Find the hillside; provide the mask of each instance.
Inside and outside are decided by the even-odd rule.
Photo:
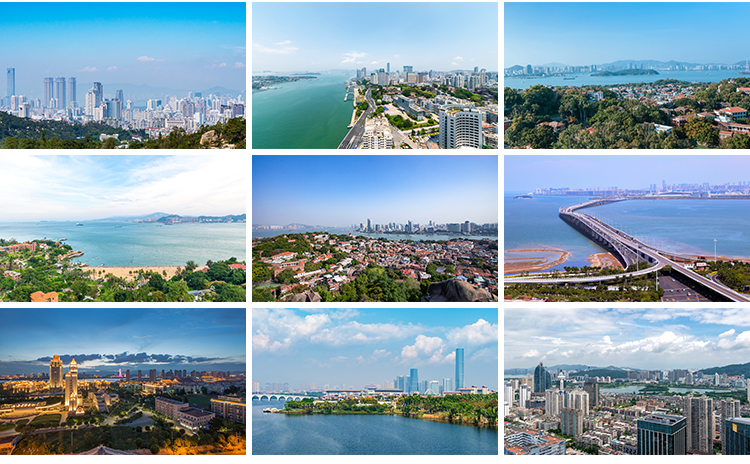
[[[750,362],[743,364],[733,364],[720,367],[713,367],[699,370],[705,375],[726,374],[729,376],[745,375],[745,379],[746,378],[750,377]]]
[[[85,124],[73,124],[68,122],[47,120],[43,121],[36,121],[26,118],[22,118],[0,111],[0,147],[7,148],[99,148],[99,134],[119,134],[120,141],[126,141],[131,139],[131,132],[99,123],[92,122]],[[146,135],[141,131],[135,131],[132,135]]]

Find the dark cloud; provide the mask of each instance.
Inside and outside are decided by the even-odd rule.
[[[77,364],[86,361],[103,359],[105,355],[97,354],[88,354],[90,355],[82,354],[75,354],[73,355],[60,355],[60,358],[64,364],[69,364],[72,359],[76,359]],[[54,358],[52,357],[43,357],[36,360],[38,361],[48,363]]]

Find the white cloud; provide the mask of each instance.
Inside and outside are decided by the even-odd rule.
[[[287,40],[280,42],[276,43],[276,45],[287,45],[292,43],[292,41],[288,40]]]
[[[602,338],[602,342],[609,345],[610,344],[612,344],[612,342],[609,336],[607,335]]]
[[[445,347],[443,340],[439,337],[429,337],[421,334],[416,337],[414,345],[408,345],[402,348],[401,356],[404,360],[409,359],[413,360],[417,358],[427,358],[427,361],[431,363],[438,363],[446,361],[446,357],[442,354]]]
[[[540,352],[534,349],[531,350],[527,352],[522,355],[523,358],[534,358],[539,356],[540,354]]]
[[[293,54],[300,49],[296,47],[287,46],[283,46],[280,48],[272,48],[263,46],[259,44],[253,43],[252,46],[256,52],[274,54]]]
[[[377,61],[373,61],[369,64],[379,64],[379,62]]]
[[[341,64],[348,63],[355,63],[356,60],[362,58],[367,55],[366,53],[362,52],[356,52],[352,51],[354,52],[350,52],[342,54],[342,55],[347,57],[341,63]]]
[[[445,336],[451,344],[458,346],[466,345],[471,346],[478,346],[490,343],[497,344],[499,331],[497,324],[491,324],[483,319],[480,319],[473,324],[450,330]]]
[[[159,59],[146,56],[140,56],[142,57],[138,57],[137,60],[143,62],[162,62],[167,60],[165,59]]]
[[[458,56],[456,57],[454,57],[453,60],[457,61],[461,61],[465,58]]]
[[[246,67],[245,63],[241,62],[236,62],[234,66],[234,68],[244,68]]]
[[[452,65],[457,65],[459,64],[455,62],[451,62]]]
[[[79,70],[78,72],[98,72],[99,70],[95,67],[84,67],[84,68]]]
[[[719,337],[722,338],[728,337],[734,335],[735,333],[735,329],[731,329],[727,331],[720,334]]]
[[[114,71],[118,70],[117,66],[112,66],[108,68],[107,67],[107,71]]]

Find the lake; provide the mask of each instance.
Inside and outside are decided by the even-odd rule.
[[[285,402],[253,400],[252,405],[252,455],[275,455],[279,454],[298,455],[498,455],[498,429],[491,429],[449,424],[387,415],[315,415],[289,416],[282,414],[264,414],[261,409],[271,407],[282,409]]]

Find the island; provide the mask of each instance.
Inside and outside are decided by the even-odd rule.
[[[659,73],[652,69],[622,69],[624,70],[612,71],[605,71],[597,73],[591,74],[591,76],[596,77],[621,76],[644,75],[659,75]]]
[[[279,84],[304,80],[309,80],[316,79],[316,77],[309,75],[301,75],[297,76],[252,76],[252,92],[275,89],[274,84]]]

